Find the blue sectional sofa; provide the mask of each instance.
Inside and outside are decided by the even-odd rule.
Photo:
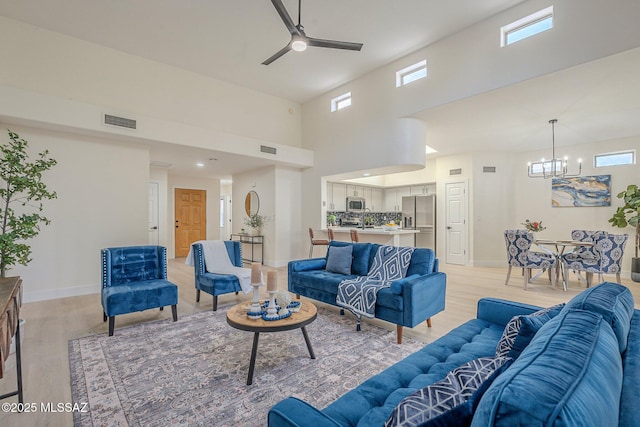
[[[638,407],[640,396],[640,311],[634,309],[634,300],[628,288],[614,283],[604,283],[581,292],[563,307],[557,307],[555,315],[532,334],[528,343],[510,366],[499,374],[480,397],[466,419],[456,418],[456,425],[470,425],[474,427],[501,426],[618,426],[631,427],[640,426]],[[296,426],[383,426],[390,415],[405,397],[440,380],[455,368],[473,359],[493,356],[506,324],[514,325],[512,318],[517,315],[530,319],[539,307],[503,300],[484,298],[478,302],[477,317],[456,328],[446,335],[369,379],[322,410],[317,409],[303,401],[290,397],[276,404],[269,412],[267,424],[271,427]]]
[[[438,260],[431,249],[416,248],[413,253],[409,267],[405,277],[392,283],[391,287],[378,291],[375,309],[375,317],[397,325],[397,342],[401,344],[403,327],[413,327],[426,320],[430,326],[430,317],[445,309],[446,275],[438,270]],[[342,280],[367,275],[380,245],[369,243],[351,243],[331,240],[326,257],[292,261],[288,265],[288,290],[299,297],[300,295],[326,303],[336,305],[338,286]],[[350,274],[343,274],[327,271],[327,261],[333,247],[343,247],[352,245],[352,259],[350,265]]]

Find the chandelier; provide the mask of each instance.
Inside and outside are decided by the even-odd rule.
[[[567,178],[580,176],[582,169],[582,163],[581,159],[578,159],[578,171],[574,174],[568,174],[567,160],[569,159],[565,156],[564,159],[558,159],[555,155],[555,124],[559,120],[555,119],[552,119],[548,121],[552,126],[552,159],[548,160],[542,159],[540,161],[528,163],[528,176],[531,178],[542,178],[546,179],[551,178]]]

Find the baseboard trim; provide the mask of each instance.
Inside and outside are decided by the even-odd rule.
[[[47,290],[35,291],[30,292],[25,289],[23,296],[23,303],[37,302],[62,298],[93,294],[99,294],[101,288],[100,284],[89,284],[87,285]]]

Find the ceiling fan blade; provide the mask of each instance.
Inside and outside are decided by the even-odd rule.
[[[340,41],[328,40],[313,38],[308,38],[308,44],[309,46],[329,48],[342,49],[349,50],[360,51],[363,45],[362,43],[356,43]]]
[[[268,65],[278,59],[289,51],[291,50],[291,48],[290,44],[287,44],[286,46],[279,51],[263,62],[261,63],[264,65]]]
[[[271,0],[271,1],[284,23],[287,29],[291,35],[298,35],[300,34],[298,29],[291,18],[283,4],[281,0]]]

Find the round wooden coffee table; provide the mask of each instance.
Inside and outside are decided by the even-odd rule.
[[[301,328],[311,359],[315,359],[315,357],[309,337],[305,327],[316,319],[317,315],[317,308],[311,303],[306,301],[301,303],[300,312],[295,312],[287,318],[279,320],[269,321],[261,319],[250,319],[247,315],[246,302],[237,305],[230,308],[227,313],[227,323],[234,328],[245,331],[254,332],[254,337],[247,380],[247,385],[251,385],[252,382],[260,332],[277,332],[286,331]]]

